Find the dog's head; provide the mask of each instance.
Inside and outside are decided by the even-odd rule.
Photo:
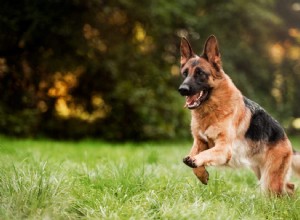
[[[209,99],[217,79],[221,77],[222,67],[220,54],[219,52],[217,40],[215,36],[210,36],[206,41],[202,55],[199,56],[194,53],[189,42],[188,42],[186,38],[182,38],[180,50],[181,50],[181,73],[184,79],[178,90],[182,96],[186,96],[186,106],[190,109],[195,109],[199,107],[203,104]]]

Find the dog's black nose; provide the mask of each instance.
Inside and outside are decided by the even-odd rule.
[[[179,92],[182,96],[188,96],[190,93],[190,87],[187,85],[186,84],[182,84],[182,86],[181,84],[178,90]]]

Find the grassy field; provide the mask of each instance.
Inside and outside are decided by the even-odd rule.
[[[300,195],[298,191],[294,197],[271,198],[260,194],[255,177],[249,170],[238,170],[209,168],[210,180],[207,186],[200,184],[193,175],[191,170],[181,162],[183,157],[190,150],[190,143],[151,143],[135,144],[129,143],[117,144],[88,140],[77,142],[63,142],[44,140],[15,140],[0,136],[0,219],[210,219],[300,219]],[[294,139],[293,144],[300,146],[300,140]],[[300,179],[293,178],[294,182],[299,185]]]

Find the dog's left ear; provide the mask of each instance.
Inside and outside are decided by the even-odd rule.
[[[205,44],[204,49],[202,56],[204,58],[208,60],[215,68],[218,72],[222,67],[221,58],[220,52],[219,54],[219,49],[217,39],[214,35],[211,35],[207,40]]]

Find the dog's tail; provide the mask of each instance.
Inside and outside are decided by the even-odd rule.
[[[292,166],[292,168],[293,172],[299,176],[300,176],[300,152],[293,150]]]

